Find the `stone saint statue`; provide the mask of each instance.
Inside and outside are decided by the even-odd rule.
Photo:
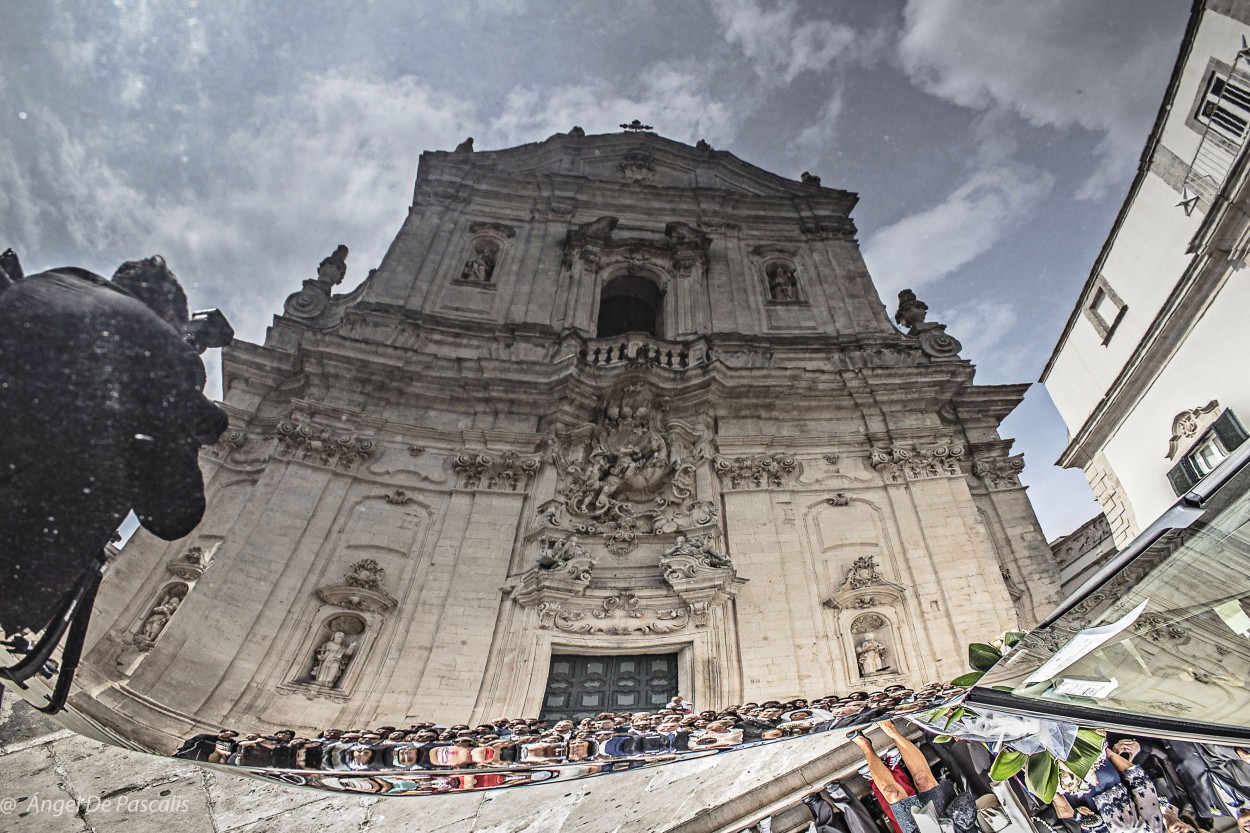
[[[706,560],[707,564],[714,568],[731,566],[732,562],[728,557],[721,554],[716,550],[709,535],[704,535],[692,540],[688,539],[684,534],[677,534],[673,546],[663,552],[662,557],[666,559],[675,556],[689,556]]]
[[[343,281],[346,273],[346,259],[349,252],[347,245],[340,244],[332,254],[321,261],[318,268],[318,281],[328,288],[333,288]]]
[[[553,570],[563,566],[570,558],[586,554],[580,546],[578,536],[570,536],[563,539],[550,541],[538,557],[537,563],[540,568]]]
[[[887,671],[890,667],[885,664],[885,646],[876,640],[874,633],[866,633],[862,642],[857,646],[856,651],[861,677],[873,676]]]
[[[312,670],[314,681],[319,685],[330,687],[336,683],[341,675],[349,657],[354,653],[356,645],[344,642],[345,634],[341,631],[335,631],[332,637],[320,646],[317,652],[317,658]]]
[[[793,270],[786,266],[778,264],[769,273],[769,286],[772,299],[778,301],[787,301],[796,300],[796,292],[797,282]]]
[[[181,600],[175,596],[168,596],[161,604],[154,608],[145,621],[141,630],[141,636],[145,639],[154,641],[161,633],[170,620]]]

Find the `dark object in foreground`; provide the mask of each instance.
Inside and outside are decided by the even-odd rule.
[[[0,626],[7,634],[45,629],[67,593],[75,586],[132,508],[145,528],[167,541],[183,537],[199,523],[205,508],[197,454],[200,445],[215,442],[227,425],[226,414],[202,394],[206,374],[195,350],[183,338],[188,319],[183,291],[159,257],[123,265],[115,283],[78,268],[60,268],[28,277],[0,292],[0,504],[7,508],[0,516]]]

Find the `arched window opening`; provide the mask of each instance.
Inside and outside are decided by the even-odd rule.
[[[655,283],[645,278],[633,275],[615,277],[604,285],[600,298],[597,332],[599,338],[612,337],[626,333],[640,332],[655,336],[660,336],[663,293]]]

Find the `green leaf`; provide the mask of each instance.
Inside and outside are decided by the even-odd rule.
[[[951,681],[951,685],[963,687],[973,687],[981,678],[985,672],[981,671],[974,671],[963,674]]]
[[[953,723],[961,719],[965,713],[965,709],[961,706],[956,706],[950,713],[943,727],[944,729],[948,729]]]
[[[1058,787],[1059,773],[1058,763],[1052,753],[1041,751],[1028,756],[1025,781],[1028,789],[1046,804],[1050,803],[1053,799]]]
[[[954,738],[950,735],[944,734],[935,736],[931,741],[931,742],[936,744],[947,743],[951,742]]]
[[[992,646],[984,643],[970,643],[968,650],[970,664],[975,671],[985,672],[990,670],[1002,657],[1000,651]]]
[[[1008,648],[1013,648],[1027,635],[1027,631],[1007,631],[1003,636],[1004,646]]]
[[[1103,737],[1092,729],[1078,729],[1077,736],[1065,764],[1074,774],[1081,778],[1085,777],[1098,759],[1103,747]]]
[[[998,781],[1004,781],[1016,774],[1023,768],[1028,760],[1028,756],[1015,750],[1003,749],[997,756],[991,766],[989,774],[991,779]]]

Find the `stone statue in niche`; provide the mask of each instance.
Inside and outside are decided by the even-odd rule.
[[[343,631],[335,631],[331,637],[317,649],[316,659],[311,672],[314,681],[317,685],[332,687],[337,683],[342,674],[349,659],[355,651],[357,644],[345,642],[345,635]]]
[[[491,243],[484,241],[475,245],[472,257],[466,261],[461,276],[461,280],[473,283],[487,284],[492,282],[498,252],[496,247]]]
[[[141,627],[140,636],[145,640],[154,641],[160,636],[180,604],[181,599],[171,593],[164,598],[150,613]]]
[[[712,534],[708,533],[689,540],[685,534],[678,534],[673,545],[663,552],[660,560],[663,562],[679,556],[685,556],[701,560],[711,568],[732,567],[731,559],[717,551],[713,543]]]
[[[776,263],[769,266],[766,271],[771,299],[775,301],[791,301],[798,300],[797,285],[797,279],[793,267],[784,263]]]
[[[322,260],[318,267],[317,280],[327,292],[344,280],[346,272],[346,259],[349,252],[347,245],[340,244],[331,255]]]
[[[886,664],[886,647],[876,639],[874,633],[869,632],[864,634],[863,639],[856,648],[856,653],[861,677],[868,677],[882,674],[888,671],[890,666]]]

